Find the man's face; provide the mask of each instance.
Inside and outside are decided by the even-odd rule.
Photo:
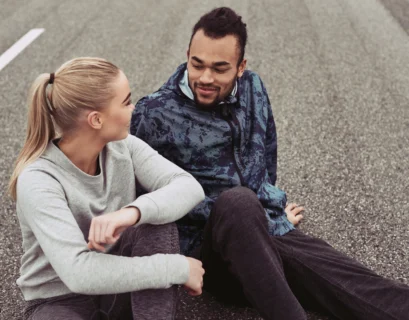
[[[229,35],[219,39],[213,39],[206,36],[202,30],[198,30],[192,39],[190,48],[188,52],[188,63],[187,65],[189,77],[189,85],[193,92],[196,104],[200,107],[205,108],[212,108],[227,97],[233,91],[237,77],[241,77],[245,68],[246,62],[244,59],[237,68],[237,65],[240,54],[237,37]]]

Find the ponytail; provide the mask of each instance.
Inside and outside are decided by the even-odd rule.
[[[28,122],[25,143],[15,162],[15,167],[10,179],[9,186],[9,191],[13,199],[16,200],[17,196],[17,179],[25,167],[33,162],[42,155],[50,141],[55,138],[56,133],[53,121],[51,115],[52,111],[48,102],[46,89],[50,79],[50,74],[41,74],[34,82],[30,90],[29,101]]]
[[[29,98],[28,122],[25,143],[16,161],[14,170],[9,183],[9,191],[13,199],[17,198],[16,192],[17,180],[24,169],[42,155],[50,141],[56,138],[58,128],[58,136],[62,136],[77,127],[82,112],[92,110],[102,110],[115,95],[112,85],[118,77],[120,70],[114,65],[102,58],[82,57],[69,60],[56,70],[56,74],[42,74],[36,79],[31,88]],[[52,95],[47,96],[47,86],[50,82],[52,84],[51,91]]]

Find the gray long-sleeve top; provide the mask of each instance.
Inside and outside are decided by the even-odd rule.
[[[178,220],[204,199],[203,189],[193,177],[161,156],[143,141],[130,135],[125,140],[108,143],[99,156],[101,172],[95,176],[88,175],[78,168],[51,141],[42,156],[22,171],[18,179],[17,186],[17,212],[22,233],[24,253],[21,260],[20,276],[17,282],[26,300],[45,298],[74,292],[84,294],[109,294],[135,291],[150,288],[166,288],[172,285],[185,283],[188,279],[189,267],[186,257],[175,254],[157,254],[146,257],[123,257],[102,253],[92,251],[87,248],[87,239],[92,218],[107,213],[129,206],[137,207],[141,213],[140,221],[134,227],[144,224],[164,224]],[[141,187],[149,193],[136,197],[137,187]]]

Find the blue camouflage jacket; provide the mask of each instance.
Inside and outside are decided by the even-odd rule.
[[[163,86],[157,91],[143,98],[136,104],[131,123],[131,133],[144,140],[165,157],[191,174],[201,183],[206,195],[205,200],[184,217],[177,222],[180,238],[181,252],[188,254],[201,243],[204,226],[214,202],[222,191],[241,185],[249,188],[255,192],[265,209],[269,230],[272,235],[282,235],[295,228],[287,218],[284,210],[286,203],[286,194],[275,186],[277,163],[277,144],[275,124],[267,92],[260,78],[256,73],[246,70],[237,83],[237,94],[229,97],[212,111],[199,109],[191,99],[184,95],[179,85],[186,69],[186,63],[181,65]]]

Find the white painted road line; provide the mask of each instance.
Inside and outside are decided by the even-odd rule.
[[[28,46],[40,35],[46,30],[42,28],[37,28],[31,30],[20,39],[12,46],[0,56],[0,71],[11,61],[21,52]]]

